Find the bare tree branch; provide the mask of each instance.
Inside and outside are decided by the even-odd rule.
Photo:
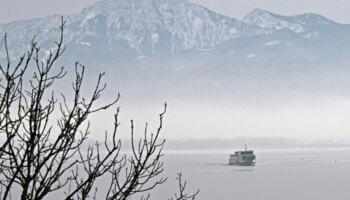
[[[198,195],[199,191],[199,190],[192,194],[187,194],[185,191],[187,185],[187,181],[182,182],[182,173],[178,173],[178,178],[177,176],[179,192],[178,194],[175,194],[175,198],[173,197],[168,200],[194,200],[197,195]]]

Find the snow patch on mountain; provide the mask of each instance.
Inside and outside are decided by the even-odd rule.
[[[246,60],[251,60],[255,58],[256,56],[256,54],[252,53],[250,54],[248,54],[246,58]]]
[[[80,41],[82,42],[77,42],[77,43],[82,45],[85,46],[92,46],[92,44],[88,42],[86,42]]]
[[[317,38],[319,34],[318,31],[312,31],[314,32],[310,32],[306,34],[304,34],[305,39],[306,38]]]
[[[263,47],[268,46],[274,46],[278,45],[282,43],[283,42],[279,40],[275,40],[273,41],[268,42],[264,44],[263,43]]]

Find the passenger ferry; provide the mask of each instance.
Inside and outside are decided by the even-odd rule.
[[[253,150],[249,150],[248,151],[247,146],[245,146],[245,150],[243,151],[236,151],[235,154],[231,154],[229,158],[229,165],[246,166],[251,166],[255,165],[256,155],[255,157],[254,152]]]

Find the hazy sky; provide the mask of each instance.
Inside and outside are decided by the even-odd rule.
[[[239,19],[241,19],[246,13],[255,8],[265,9],[273,12],[285,15],[291,15],[309,12],[318,13],[338,22],[350,24],[350,13],[348,10],[350,7],[350,0],[190,0],[193,2],[202,5],[220,13]],[[54,14],[65,14],[78,12],[83,8],[91,4],[97,0],[15,0],[0,0],[0,23],[4,23],[13,21],[38,17]]]
[[[200,137],[217,136],[229,138],[233,136],[243,135],[248,136],[287,136],[300,137],[305,136],[317,138],[328,137],[345,138],[349,138],[350,126],[348,122],[350,118],[350,101],[341,99],[333,99],[320,102],[304,102],[300,104],[289,106],[267,106],[258,104],[254,107],[249,106],[243,107],[240,105],[221,106],[209,105],[185,105],[172,103],[172,109],[169,108],[167,119],[167,137],[172,137],[176,136],[181,137]],[[192,2],[199,4],[219,13],[233,17],[240,20],[246,13],[255,8],[259,8],[283,15],[289,15],[300,14],[308,12],[318,13],[338,22],[350,24],[350,0],[240,0],[192,0]],[[83,8],[95,2],[95,0],[0,0],[0,23],[4,23],[13,21],[45,16],[53,14],[66,14],[79,12]],[[159,108],[155,109],[153,107],[148,111],[153,115],[138,115],[138,122],[146,121],[159,112]],[[130,116],[126,115],[124,119],[129,119],[134,117],[137,111],[128,112],[128,107],[124,106],[127,113],[134,113]],[[156,117],[153,124],[157,124],[157,119]],[[200,119],[196,116],[202,116]]]

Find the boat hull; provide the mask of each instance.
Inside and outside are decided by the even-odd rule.
[[[255,164],[255,162],[246,162],[242,163],[236,162],[229,162],[229,165],[240,166],[254,166]]]

